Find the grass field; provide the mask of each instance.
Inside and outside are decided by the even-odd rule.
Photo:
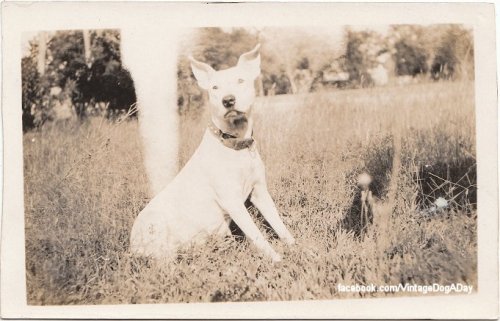
[[[299,243],[293,247],[287,247],[277,240],[272,240],[273,247],[283,254],[283,262],[274,265],[247,242],[240,242],[232,238],[213,238],[204,245],[184,249],[175,262],[160,262],[128,255],[129,235],[134,219],[148,201],[146,176],[142,163],[141,147],[136,120],[113,124],[101,119],[93,119],[81,125],[73,124],[48,125],[41,129],[24,135],[26,262],[28,303],[38,305],[289,300],[376,297],[404,295],[400,293],[338,293],[337,284],[447,284],[459,282],[477,286],[477,241],[475,204],[464,196],[475,192],[475,127],[473,83],[438,83],[399,87],[356,90],[301,96],[273,97],[260,100],[255,108],[256,125],[255,134],[260,152],[266,166],[269,189],[286,224]],[[366,170],[375,177],[374,192],[384,203],[393,157],[392,134],[401,136],[401,171],[392,213],[381,228],[373,226],[360,236],[344,221],[357,219],[353,205],[357,193],[356,176]],[[182,117],[181,164],[185,163],[199,142],[206,123],[206,115]],[[426,164],[436,168],[432,191],[423,195],[415,176]],[[428,209],[439,195],[449,201],[450,207],[436,213]]]

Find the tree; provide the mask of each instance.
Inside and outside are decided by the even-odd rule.
[[[473,60],[474,51],[472,35],[471,31],[465,28],[461,25],[449,25],[437,24],[428,26],[414,25],[395,25],[390,27],[388,37],[388,42],[392,44],[392,49],[396,66],[396,72],[400,75],[411,75],[422,74],[429,71],[433,79],[454,79],[473,76],[474,61]]]
[[[22,61],[23,84],[23,123],[26,130],[42,123],[51,117],[50,102],[49,95],[51,88],[58,87],[62,88],[62,93],[58,99],[64,99],[69,98],[76,109],[78,115],[82,120],[91,108],[99,102],[108,105],[107,116],[111,116],[129,108],[136,100],[134,87],[130,74],[121,66],[120,45],[120,36],[118,30],[87,30],[88,37],[85,41],[85,32],[74,30],[72,31],[60,31],[53,33],[41,33],[30,43],[31,51]],[[45,56],[43,66],[44,73],[40,73],[41,56]],[[46,43],[45,55],[40,54],[40,50],[45,51],[39,43]],[[50,40],[42,42],[44,37]]]
[[[82,30],[84,45],[84,55],[85,61],[88,66],[90,66],[91,50],[90,34],[89,30]]]
[[[395,74],[399,76],[414,76],[427,73],[429,68],[429,59],[434,49],[436,32],[430,32],[429,26],[411,25],[394,25],[389,28],[388,36],[387,36],[394,62]]]
[[[399,76],[403,76],[407,75],[411,76],[415,76],[419,74],[424,74],[428,72],[427,57],[428,55],[425,50],[421,47],[414,44],[409,43],[406,39],[402,39],[398,41],[394,44],[395,51],[394,58],[395,62],[396,74]]]
[[[378,65],[377,56],[385,50],[387,46],[383,37],[379,34],[373,31],[366,30],[362,31],[354,31],[350,29],[346,29],[345,36],[346,49],[345,52],[345,66],[346,70],[349,74],[349,80],[352,86],[359,86],[363,87],[371,84],[372,83],[370,75],[368,71]]]
[[[40,48],[46,48],[47,42],[47,34],[42,34],[43,41],[36,37],[30,41],[29,45],[30,51],[21,61],[22,85],[22,116],[23,132],[41,125],[49,119],[50,112],[49,99],[49,92],[51,85],[46,72],[46,56],[41,60]],[[42,76],[40,70],[44,72]]]
[[[91,48],[90,58],[83,75],[77,79],[77,83],[81,96],[80,103],[99,102],[105,102],[109,104],[109,116],[115,113],[129,109],[132,104],[136,102],[136,97],[133,82],[129,72],[122,67],[120,49],[120,37],[119,32],[112,30],[102,30],[90,32]]]
[[[40,77],[35,60],[31,57],[23,57],[21,62],[22,78],[22,123],[23,131],[26,131],[38,125],[38,120],[35,119],[36,106],[42,106],[43,89],[40,85]]]
[[[433,79],[447,79],[470,78],[474,78],[474,50],[472,33],[468,30],[459,25],[448,25],[436,51],[436,53],[432,65],[431,72]]]
[[[38,39],[38,44],[37,65],[37,70],[39,74],[43,76],[45,72],[46,59],[46,55],[47,39],[46,32],[40,32]]]
[[[195,43],[193,53],[193,57],[210,65],[216,70],[225,69],[235,66],[241,54],[254,48],[258,42],[258,38],[256,34],[250,34],[247,30],[240,28],[233,28],[228,30],[224,30],[220,28],[201,28],[195,38]]]
[[[104,102],[109,104],[109,109],[111,113],[129,109],[136,99],[132,80],[129,73],[121,65],[119,32],[115,30],[102,30],[98,31],[88,31],[89,37],[89,52],[85,51],[84,33],[80,31],[71,31],[59,32],[52,38],[49,48],[51,59],[49,66],[55,78],[52,82],[64,89],[70,79],[75,84],[71,94],[72,100],[77,108],[77,112],[81,119],[85,116],[89,104]]]

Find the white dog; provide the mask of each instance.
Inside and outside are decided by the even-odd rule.
[[[193,242],[202,243],[207,236],[215,233],[225,235],[230,234],[229,223],[231,218],[254,244],[274,261],[280,261],[281,257],[273,249],[253,221],[244,204],[245,200],[250,196],[250,200],[260,211],[279,237],[289,244],[293,244],[295,240],[282,221],[267,188],[263,163],[257,150],[256,143],[253,138],[253,126],[252,107],[255,97],[254,81],[260,75],[260,63],[259,44],[252,51],[242,54],[236,66],[225,70],[216,71],[208,65],[191,58],[191,67],[200,87],[208,91],[211,116],[211,121],[198,148],[182,170],[146,207],[138,216],[132,229],[130,246],[133,253],[161,258],[174,256],[179,247]]]

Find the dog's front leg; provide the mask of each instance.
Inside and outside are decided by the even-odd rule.
[[[236,201],[230,200],[220,202],[221,207],[228,213],[231,218],[245,234],[255,245],[259,249],[267,255],[271,257],[273,261],[277,262],[281,260],[281,256],[277,253],[274,250],[258,228],[252,219],[249,212],[248,212],[243,203]],[[235,200],[238,198],[234,198]]]
[[[269,193],[265,182],[256,184],[252,192],[251,201],[257,208],[261,212],[264,217],[280,238],[290,245],[295,243],[295,240],[284,224]]]

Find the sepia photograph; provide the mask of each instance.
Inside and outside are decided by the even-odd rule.
[[[367,23],[360,19],[340,24],[247,24],[173,25],[169,30],[155,26],[91,25],[23,30],[18,38],[21,104],[15,107],[22,160],[23,266],[26,306],[97,306],[116,305],[277,302],[365,300],[407,298],[471,297],[479,293],[478,217],[485,214],[478,191],[478,111],[477,98],[478,35],[474,23],[450,22]]]

